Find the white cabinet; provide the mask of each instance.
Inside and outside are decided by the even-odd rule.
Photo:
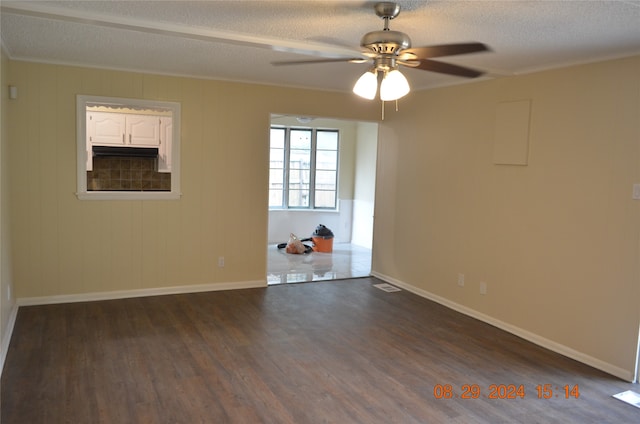
[[[92,146],[146,147],[158,148],[159,155],[158,160],[158,172],[171,172],[171,150],[173,126],[171,117],[152,115],[102,112],[88,111],[86,119],[87,170],[92,170]]]
[[[160,142],[158,162],[158,172],[171,172],[172,146],[173,122],[171,117],[162,117],[160,121]]]
[[[87,142],[92,145],[107,146],[117,145],[122,146],[130,145],[138,147],[158,147],[160,144],[160,123],[161,117],[157,116],[101,112],[87,112]]]
[[[160,117],[156,116],[142,115],[125,115],[126,119],[126,142],[131,145],[138,147],[158,147],[160,144]]]
[[[93,145],[121,145],[125,144],[126,123],[124,114],[96,112],[88,112],[86,121],[87,131],[87,144],[89,147]]]

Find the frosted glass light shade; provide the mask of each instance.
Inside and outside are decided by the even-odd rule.
[[[382,81],[380,89],[380,97],[382,101],[390,101],[398,99],[409,93],[410,89],[408,81],[400,71],[396,70],[393,70],[388,73]]]
[[[359,96],[369,100],[371,100],[375,98],[377,91],[377,78],[376,74],[372,71],[367,71],[360,77],[356,83],[353,88],[353,92]]]

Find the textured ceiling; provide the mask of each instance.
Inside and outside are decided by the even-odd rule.
[[[374,13],[372,1],[258,1],[236,0],[229,1],[2,1],[0,31],[4,47],[12,59],[88,66],[332,90],[349,91],[358,76],[369,67],[365,64],[337,63],[275,67],[273,61],[313,59],[312,51],[324,57],[352,57],[359,49],[360,38],[367,32],[382,29],[383,23]],[[477,1],[398,1],[402,8],[400,15],[390,23],[391,29],[408,33],[414,47],[452,43],[476,41],[489,45],[493,51],[438,59],[485,71],[487,79],[594,61],[640,54],[640,0],[614,1]],[[468,81],[464,78],[412,69],[403,68],[414,90]]]

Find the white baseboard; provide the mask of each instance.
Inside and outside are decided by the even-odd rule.
[[[17,299],[17,306],[25,306],[68,303],[118,299],[164,295],[192,293],[212,291],[231,290],[251,288],[260,288],[268,286],[265,280],[259,281],[234,282],[230,283],[214,283],[208,284],[179,286],[155,288],[99,292],[78,294],[20,298]]]
[[[633,372],[616,366],[585,354],[536,334],[497,319],[437,295],[411,285],[388,276],[372,271],[371,275],[389,283],[395,285],[415,294],[433,301],[461,313],[472,317],[515,335],[540,346],[590,366],[629,382],[635,382],[635,376]]]
[[[2,374],[11,339],[17,316],[18,310],[18,306],[16,302],[12,306],[5,328],[5,332],[1,342],[0,349],[0,377]]]

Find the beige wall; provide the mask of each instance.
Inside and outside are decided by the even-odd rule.
[[[640,57],[631,58],[416,93],[402,101],[401,112],[389,114],[381,127],[374,257],[374,272],[429,296],[622,377],[633,380],[640,316],[640,201],[632,199],[632,185],[640,182]],[[531,99],[529,166],[492,165],[496,103],[524,99]],[[465,287],[457,286],[458,273],[465,274]],[[487,283],[488,294],[479,295],[480,282]]]
[[[22,299],[211,284],[240,283],[254,285],[266,284],[266,262],[268,155],[268,135],[270,112],[277,112],[367,120],[375,119],[377,107],[350,95],[302,90],[20,62],[10,62],[10,75],[20,91],[20,99],[10,105],[11,188],[12,244],[17,297]],[[76,165],[75,98],[77,94],[178,101],[182,106],[182,150],[181,154],[182,198],[177,201],[81,201],[76,198]],[[218,268],[218,256],[225,256],[225,268]]]
[[[10,239],[11,241],[9,206],[9,181],[8,174],[9,164],[7,114],[9,100],[8,95],[8,85],[11,81],[7,76],[8,60],[3,49],[1,49],[0,76],[0,136],[0,342],[0,371],[4,362],[9,344],[13,322],[15,318],[15,301],[12,294],[13,284],[11,262],[11,252]]]

